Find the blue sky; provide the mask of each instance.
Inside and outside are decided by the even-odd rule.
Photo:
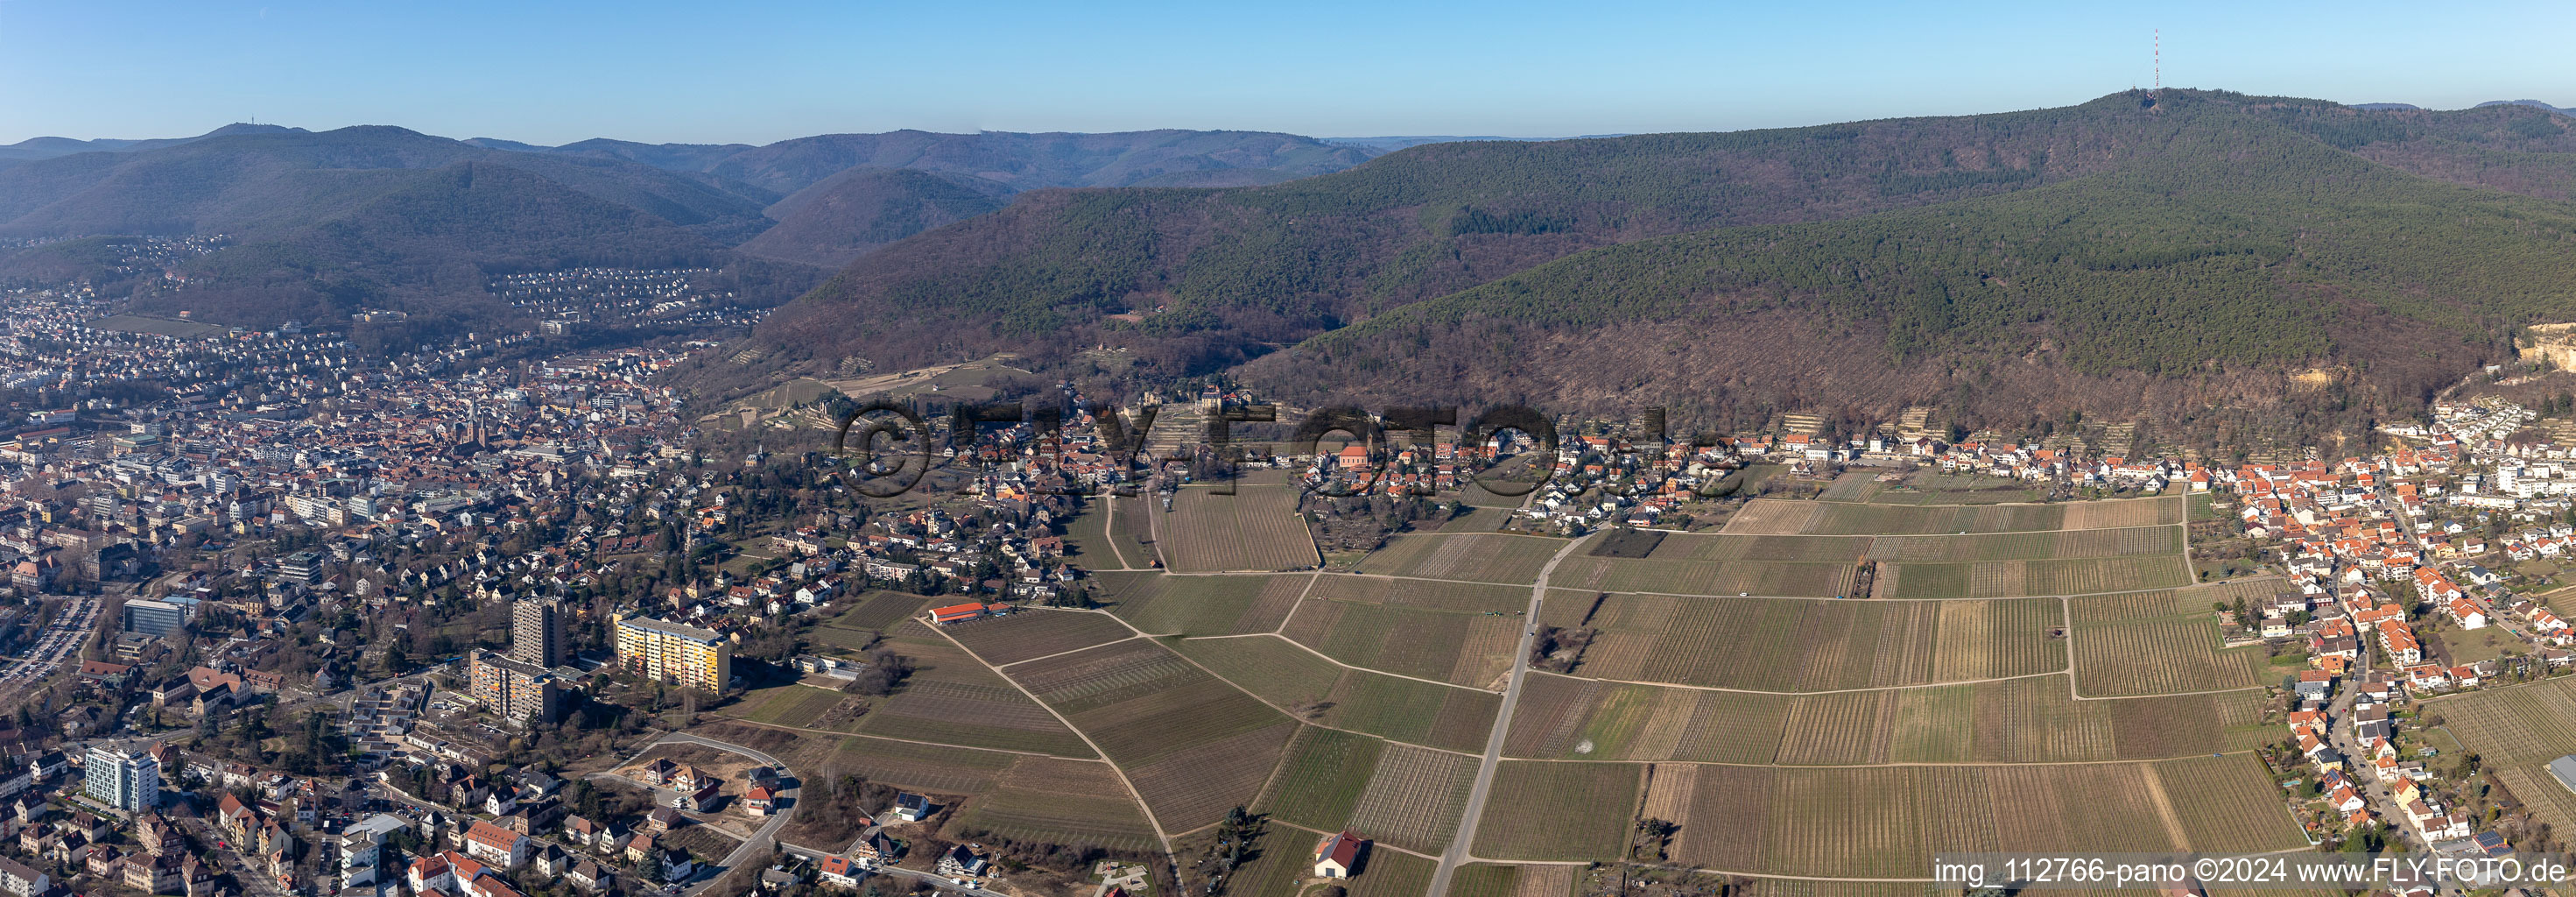
[[[1323,136],[1422,134],[1540,136],[1768,127],[1907,115],[1972,113],[2070,104],[2149,81],[2149,29],[2163,28],[2166,84],[2444,108],[2525,97],[2576,107],[2576,69],[2564,37],[2576,30],[2576,3],[2273,4],[1902,3],[1352,3],[876,2],[802,3],[533,2],[0,0],[0,143],[41,135],[136,138],[187,135],[248,118],[312,129],[389,123],[452,137],[489,136],[552,144],[599,136],[651,141],[760,143],[805,134],[897,129],[1103,131],[1163,127],[1274,130]]]

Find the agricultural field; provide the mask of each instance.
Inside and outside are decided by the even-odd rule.
[[[1721,563],[1645,559],[1633,560],[1577,555],[1561,561],[1550,577],[1550,586],[1605,591],[1700,595],[1751,595],[1828,598],[1853,594],[1857,571],[1855,559],[1828,563],[1742,561]]]
[[[1549,557],[1565,545],[1563,540],[1548,537],[1495,534],[1442,534],[1399,534],[1388,539],[1387,544],[1361,561],[1357,572],[1392,576],[1524,585],[1533,583]]]
[[[1147,516],[1159,509],[1159,504],[1140,496],[1112,496],[1106,502],[1114,507],[1114,514],[1108,523],[1109,535],[1116,555],[1123,558],[1130,569],[1145,569],[1167,565],[1169,561],[1160,557],[1153,541],[1152,520]]]
[[[1668,759],[1757,764],[1771,763],[1778,750],[1790,696],[1619,684],[1533,672],[1526,681],[1505,745],[1506,756],[1547,759],[1660,760]]]
[[[1878,596],[1897,599],[1940,599],[2070,595],[2181,587],[2192,583],[2192,576],[2176,544],[2174,553],[2156,555],[1958,563],[1887,563],[1879,566]],[[2121,530],[2113,532],[2179,532],[2178,527],[2153,530]]]
[[[1516,713],[1505,753],[1513,757],[1796,765],[2073,762],[2182,757],[2253,748],[2277,734],[2261,721],[2262,694],[2255,691],[2098,701],[2073,701],[2063,676],[2053,675],[1985,683],[1792,696],[1706,691],[1535,675]]]
[[[1477,757],[1393,744],[1386,748],[1351,811],[1350,826],[1384,843],[1426,854],[1439,854],[1449,845],[1458,827],[1479,762]]]
[[[2048,504],[1965,506],[1857,504],[1757,498],[1732,518],[1723,532],[1736,535],[1893,535],[1968,534],[2118,528],[2186,523],[2183,503],[2173,497]]]
[[[868,592],[824,625],[857,630],[884,630],[894,627],[929,605],[932,599],[925,596],[889,591]]]
[[[1454,871],[1447,897],[1573,897],[1579,867],[1567,865],[1511,865],[1474,863],[1461,866]]]
[[[1095,756],[1077,735],[1020,690],[961,649],[914,622],[897,629],[891,646],[916,662],[915,672],[895,694],[881,701],[851,727],[833,726],[871,735],[1006,750],[1021,750],[1084,758]]]
[[[1312,598],[1433,610],[1478,613],[1497,611],[1509,613],[1525,610],[1531,593],[1527,587],[1460,582],[1333,574],[1323,574],[1308,594]]]
[[[2018,480],[1975,474],[1953,474],[1924,470],[1902,485],[1875,489],[1866,497],[1873,503],[1905,505],[1981,505],[2037,501],[2044,497],[2041,490]]]
[[[1476,768],[1476,757],[1389,743],[1362,735],[1308,726],[1293,739],[1286,758],[1268,790],[1254,808],[1282,822],[1325,833],[1353,827],[1376,840],[1405,849],[1436,854],[1446,847],[1458,824]]]
[[[1067,556],[1086,568],[1097,570],[1115,570],[1130,567],[1129,563],[1118,555],[1110,533],[1106,498],[1085,498],[1083,510],[1067,523],[1063,540]]]
[[[1021,755],[859,736],[847,737],[820,763],[797,766],[830,774],[850,772],[900,788],[954,795],[980,794],[989,791]]]
[[[1381,756],[1389,749],[1388,743],[1364,735],[1303,725],[1292,739],[1281,766],[1263,796],[1251,808],[1270,815],[1276,820],[1321,831],[1337,831],[1348,824],[1351,811],[1368,785]]]
[[[2305,847],[2305,835],[2280,802],[2260,763],[2247,753],[2221,757],[2138,763],[1995,766],[1731,767],[1655,764],[1642,814],[1678,824],[1673,859],[1692,866],[1765,874],[1882,878],[1919,877],[1935,851],[2262,851]]]
[[[120,314],[92,320],[83,325],[91,329],[160,335],[183,339],[191,339],[227,333],[228,327],[196,321],[186,321],[127,314]]]
[[[800,727],[810,726],[844,700],[858,700],[840,692],[796,684],[749,691],[730,710],[737,716],[759,722]]]
[[[1249,802],[1261,790],[1297,723],[1150,640],[1133,640],[1016,665],[1009,674],[1073,724],[1124,770],[1167,830],[1184,831],[1215,822],[1231,807]]]
[[[1886,487],[1877,480],[1878,473],[1871,471],[1851,471],[1841,475],[1817,496],[1817,500],[1829,502],[1865,502]]]
[[[1645,764],[1506,761],[1499,766],[1471,848],[1475,856],[1499,860],[1583,861],[1622,857],[1636,811]]]
[[[1156,849],[1160,842],[1130,793],[1107,763],[1024,756],[1000,773],[992,790],[969,800],[949,824],[947,834],[962,841],[997,836],[1028,842],[1094,846],[1139,851]]]
[[[1026,607],[1010,614],[943,626],[941,630],[991,665],[1002,666],[1134,637],[1135,633],[1112,616],[1095,612]]]
[[[1055,717],[1018,690],[1000,682],[966,682],[917,677],[858,721],[853,731],[866,735],[1006,750],[1031,751],[1067,757],[1092,757],[1093,752]]]
[[[1348,665],[1477,688],[1494,687],[1511,666],[1524,616],[1427,610],[1406,606],[1309,599],[1302,604],[1280,633]]]
[[[1586,677],[1781,692],[1888,687],[2030,675],[2066,669],[2064,643],[2050,634],[2064,625],[2059,603],[2050,599],[1932,602],[1898,602],[1685,597],[1617,594],[1602,597],[1596,608],[1588,602],[1551,602],[1543,607],[1541,624],[1599,631],[1574,672]]]
[[[2070,599],[2069,607],[2073,623],[2078,626],[2177,616],[2195,616],[2206,619],[2216,604],[2232,604],[2239,599],[2257,603],[2267,600],[2278,590],[2291,588],[2283,578],[2237,580],[2227,583],[2125,593],[2086,596]]]
[[[1325,725],[1365,732],[1395,741],[1460,751],[1482,751],[1500,707],[1501,695],[1479,690],[1439,685],[1359,670],[1348,670],[1327,696],[1328,707],[1315,720]]]
[[[2222,636],[2210,610],[2210,603],[2235,593],[2227,587],[2080,597],[2067,601],[2074,623],[2070,634],[2078,689],[2087,696],[2151,695],[2269,685],[2268,660],[2259,644],[2222,650]]]
[[[1286,484],[1233,483],[1235,495],[1218,495],[1212,485],[1190,485],[1175,494],[1171,511],[1156,524],[1165,538],[1164,556],[1170,568],[1180,572],[1266,571],[1313,568],[1322,562],[1304,521],[1296,512],[1297,490]]]
[[[1104,572],[1094,578],[1101,591],[1095,597],[1113,614],[1144,632],[1157,635],[1210,636],[1270,632],[1278,628],[1312,579],[1312,575],[1172,576],[1157,572]]]
[[[2562,679],[2437,697],[2426,702],[2423,712],[2428,721],[2436,717],[2466,751],[2480,755],[2483,765],[2538,817],[2558,831],[2576,830],[2576,798],[2547,773],[2546,764],[2557,757],[2576,752],[2576,679]]]
[[[1345,673],[1345,668],[1278,636],[1267,635],[1236,638],[1188,639],[1168,643],[1171,648],[1246,691],[1276,705],[1292,708],[1324,702]]]
[[[2111,529],[2042,531],[2010,533],[1876,536],[1840,536],[1667,534],[1647,557],[1656,560],[1831,562],[1887,561],[1925,563],[2178,555],[2184,548],[2184,530],[2176,525]]]

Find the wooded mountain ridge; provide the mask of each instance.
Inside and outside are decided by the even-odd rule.
[[[1283,134],[1171,131],[1112,134],[842,134],[800,138],[763,146],[656,145],[600,140],[549,148],[486,139],[459,141],[381,125],[316,132],[274,126],[234,125],[191,139],[85,142],[46,137],[0,148],[0,238],[45,239],[224,234],[234,244],[182,266],[200,318],[264,325],[287,319],[327,320],[366,306],[401,308],[417,315],[497,314],[482,286],[487,276],[576,265],[724,267],[748,304],[783,303],[857,255],[924,229],[993,211],[1027,188],[1147,183],[1268,184],[1357,164],[1372,152]],[[0,254],[0,278],[87,276],[108,281],[123,277],[94,243],[78,240]],[[398,226],[396,214],[418,220],[409,230]]]
[[[2360,110],[2324,101],[2168,89],[2151,105],[2136,91],[2061,109],[1727,133],[1415,146],[1339,173],[1253,188],[1045,191],[861,256],[820,289],[781,309],[753,337],[771,368],[705,374],[708,388],[746,387],[785,374],[904,368],[1010,350],[1077,377],[1099,366],[1094,345],[1118,346],[1162,376],[1223,373],[1298,404],[1347,399],[1671,404],[1738,419],[1795,407],[1943,402],[2020,415],[2057,407],[2169,413],[2231,402],[2309,401],[2320,414],[2402,413],[2442,383],[2506,354],[2513,327],[2576,317],[2576,275],[2557,262],[2576,242],[2576,122],[2518,104],[2454,111]]]

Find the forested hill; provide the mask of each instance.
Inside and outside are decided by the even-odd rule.
[[[1119,341],[1173,370],[1240,362],[1261,345],[1288,343],[1395,306],[1455,291],[1583,248],[1716,226],[1828,219],[2024,188],[2104,169],[2150,120],[2087,107],[1979,117],[1904,120],[1781,130],[1555,141],[1432,144],[1392,153],[1350,170],[1277,185],[1236,189],[1131,189],[1028,194],[1003,211],[922,234],[861,258],[824,288],[782,310],[762,335],[784,357],[827,366],[848,355],[898,367],[1004,347],[1025,353]]]
[[[1394,153],[1347,172],[1256,189],[1090,191],[1027,197],[1006,211],[923,234],[860,259],[823,288],[784,308],[755,336],[793,364],[820,370],[855,355],[885,368],[1007,350],[1056,359],[1098,343],[1130,346],[1167,373],[1219,369],[1313,337],[1296,351],[1244,368],[1243,376],[1302,400],[1337,394],[1625,398],[1685,382],[1730,394],[1725,403],[1784,405],[1810,398],[1933,399],[2019,376],[2007,363],[2100,387],[2099,404],[2129,404],[2176,382],[2223,390],[2258,366],[2368,370],[2333,387],[2392,404],[2495,353],[2509,324],[2576,315],[2560,274],[2523,278],[2562,252],[2567,205],[2440,183],[2390,166],[2547,197],[2560,191],[2575,142],[2564,119],[2526,108],[2369,112],[2317,101],[2169,90],[2152,110],[2129,93],[2057,110],[1762,131],[1536,143],[1442,144]]]
[[[1587,404],[1670,403],[1741,419],[1801,406],[1889,410],[1915,403],[1947,403],[1987,420],[2066,411],[2137,412],[2145,402],[2260,403],[2279,399],[2290,373],[2323,366],[2313,385],[2342,391],[2349,407],[2401,408],[2502,353],[2512,324],[2576,317],[2576,206],[2426,180],[2350,155],[2276,125],[2210,109],[2170,108],[2175,127],[2134,151],[2120,170],[2011,194],[1832,222],[1713,230],[1593,250],[1323,335],[1249,366],[1244,378],[1296,396],[1354,392],[1385,400],[1505,396]]]
[[[458,141],[385,125],[318,131],[236,124],[192,139],[93,141],[41,139],[0,148],[0,238],[50,239],[223,234],[237,244],[194,266],[193,292],[222,297],[193,311],[223,323],[270,324],[397,296],[417,315],[481,307],[485,277],[582,263],[631,266],[679,257],[723,269],[739,300],[764,305],[787,301],[854,257],[922,230],[998,209],[1017,191],[1035,187],[1168,183],[1206,186],[1269,183],[1355,166],[1373,152],[1290,135],[1246,132],[1157,131],[1108,134],[844,134],[799,138],[763,146],[647,144],[597,140],[551,148],[489,139]],[[96,245],[55,244],[46,249],[0,252],[0,280],[91,278],[119,296],[137,276]],[[566,210],[555,220],[476,216],[512,205],[494,189],[527,190],[518,208]],[[380,211],[400,204],[431,224],[415,234],[388,226]],[[427,176],[452,169],[475,174],[462,180]]]

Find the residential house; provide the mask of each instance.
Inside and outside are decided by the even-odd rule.
[[[526,835],[503,828],[489,822],[477,820],[466,830],[464,847],[468,856],[507,869],[517,867],[529,859],[533,852],[533,841]]]
[[[943,854],[935,865],[935,870],[941,875],[953,878],[976,878],[982,876],[989,864],[989,858],[970,844],[956,844]]]
[[[1320,839],[1315,850],[1313,860],[1314,876],[1327,878],[1346,878],[1358,873],[1369,843],[1350,830],[1346,829]]]
[[[864,869],[847,856],[831,855],[823,858],[818,865],[818,879],[824,886],[841,888],[856,889],[865,873]]]

